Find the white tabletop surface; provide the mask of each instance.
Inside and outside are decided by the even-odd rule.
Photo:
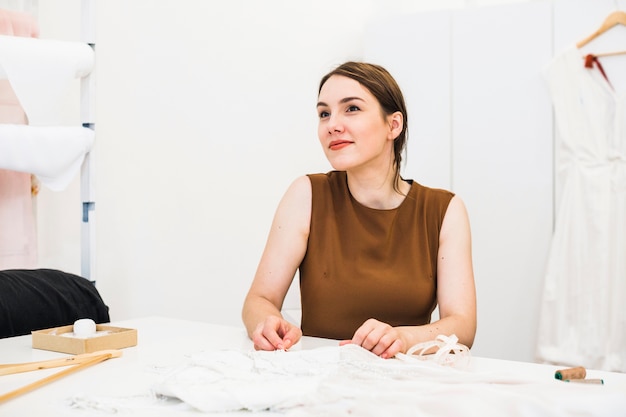
[[[123,349],[122,357],[108,360],[77,372],[8,401],[0,405],[0,416],[103,416],[110,415],[105,412],[91,410],[87,411],[70,407],[72,397],[93,395],[108,398],[126,399],[145,395],[155,381],[156,375],[155,368],[179,365],[187,355],[198,352],[224,349],[251,350],[253,345],[248,338],[243,327],[230,327],[198,322],[155,317],[115,322],[114,326],[133,328],[138,330],[138,346]],[[554,374],[559,366],[472,357],[470,370],[479,372],[488,371],[506,371],[511,375],[522,378],[532,378],[538,381],[549,381],[554,379]],[[66,356],[65,354],[31,348],[31,335],[0,340],[1,362],[5,364],[44,360]],[[0,395],[57,372],[64,368],[57,368],[12,375],[0,376]],[[587,370],[587,378],[602,378],[606,384],[602,388],[624,390],[623,415],[626,415],[626,374]],[[304,337],[293,349],[297,350],[312,349],[324,346],[337,346],[337,341]],[[171,408],[161,410],[153,408],[145,411],[134,409],[127,413],[133,416],[158,416],[173,415]],[[192,412],[179,413],[201,415]],[[115,415],[127,415],[119,412]]]

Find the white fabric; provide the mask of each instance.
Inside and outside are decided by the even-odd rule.
[[[268,410],[290,416],[330,415],[337,416],[417,416],[421,415],[449,417],[500,415],[510,417],[579,416],[616,416],[626,408],[623,387],[592,386],[584,384],[570,384],[554,379],[553,375],[547,375],[539,381],[500,373],[480,373],[462,370],[419,359],[411,360],[383,359],[355,345],[346,345],[291,352],[278,351],[272,352],[227,350],[202,352],[191,356],[187,363],[165,375],[155,387],[155,394],[169,398],[177,398],[197,410],[212,413],[245,410],[255,411]]]
[[[556,126],[556,223],[546,273],[538,340],[537,357],[544,361],[605,370],[626,372],[626,107],[626,93],[615,93],[597,68],[585,68],[581,53],[572,45],[550,63],[545,74],[553,101]],[[607,74],[611,77],[626,77],[622,74]]]
[[[8,79],[26,114],[31,126],[44,126],[59,125],[61,106],[58,105],[65,99],[72,84],[75,80],[87,76],[92,70],[94,63],[94,53],[90,46],[84,43],[76,42],[70,42],[0,35],[0,77]]]
[[[80,127],[36,127],[25,125],[18,125],[0,124],[0,168],[35,174],[45,186],[55,191],[64,189],[73,179],[81,167],[85,154],[91,150],[94,142],[95,133],[92,129]]]
[[[404,360],[415,360],[416,358],[422,360],[430,360],[440,365],[453,366],[457,368],[463,369],[469,366],[469,362],[471,357],[470,352],[468,347],[458,343],[458,337],[454,334],[448,336],[440,335],[435,338],[435,340],[416,344],[407,350],[407,354],[397,353],[396,358]]]

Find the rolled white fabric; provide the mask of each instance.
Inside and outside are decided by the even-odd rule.
[[[91,47],[85,43],[10,36],[0,36],[0,78],[8,79],[26,114],[31,126],[40,126],[59,125],[59,103],[65,98],[72,83],[77,79],[87,76],[92,70],[94,63],[94,53]]]
[[[96,133],[92,129],[81,127],[38,127],[23,125],[0,124],[0,168],[35,174],[45,186],[54,191],[58,191],[66,188],[78,172],[86,154],[92,149]]]

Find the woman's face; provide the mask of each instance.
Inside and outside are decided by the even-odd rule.
[[[347,170],[382,164],[387,168],[389,163],[389,158],[393,158],[393,140],[399,133],[402,127],[402,118],[400,112],[389,116],[385,116],[377,99],[364,87],[358,82],[345,76],[333,75],[323,85],[319,94],[317,108],[319,119],[318,136],[326,156],[335,170]]]

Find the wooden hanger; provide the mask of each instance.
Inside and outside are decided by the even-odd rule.
[[[610,29],[619,24],[626,26],[626,12],[622,11],[614,11],[608,15],[598,30],[597,30],[586,38],[578,42],[576,45],[579,49],[586,45],[590,42]],[[626,50],[619,51],[593,54],[596,56],[609,56],[613,55],[626,54]]]

